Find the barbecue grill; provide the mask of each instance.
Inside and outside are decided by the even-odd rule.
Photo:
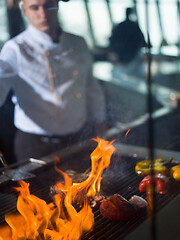
[[[83,179],[85,171],[90,168],[90,159],[89,157],[95,146],[92,140],[91,140],[69,147],[68,150],[64,150],[43,158],[39,161],[36,159],[31,159],[24,162],[19,166],[15,166],[15,167],[28,172],[33,173],[35,177],[27,180],[30,184],[30,192],[48,203],[52,202],[52,196],[51,187],[58,181],[62,181],[61,177],[54,169],[54,156],[59,156],[61,160],[58,166],[60,169],[68,173],[74,179]],[[138,195],[146,199],[146,193],[140,193],[138,189],[140,178],[135,173],[134,168],[137,161],[147,158],[148,150],[147,148],[115,143],[114,144],[116,151],[113,155],[109,167],[104,171],[103,176],[101,190],[100,194],[106,196],[118,193],[127,199],[129,199],[134,195]],[[95,219],[95,224],[92,231],[89,232],[82,236],[82,240],[95,239],[101,240],[106,239],[137,239],[137,233],[135,236],[136,229],[142,228],[142,224],[145,224],[148,218],[145,211],[134,218],[126,222],[117,222],[106,219],[100,213],[99,208],[94,208],[93,211]],[[17,193],[12,188],[17,185],[17,181],[10,181],[5,175],[1,175],[0,182],[0,204],[1,208],[0,213],[0,223],[2,227],[5,224],[4,215],[9,212],[16,212]],[[179,183],[174,181],[171,178],[170,183],[171,186],[167,194],[164,195],[156,194],[156,211],[161,213],[163,209],[166,209],[173,201],[177,199],[180,192]],[[177,160],[179,154],[177,152],[160,150],[157,149],[154,156],[166,158],[170,156]],[[173,163],[169,163],[168,168],[172,167]],[[143,228],[148,230],[147,226]],[[140,234],[141,235],[143,231],[141,229]],[[79,163],[79,162],[81,160],[81,167]],[[174,218],[176,216],[168,216]]]

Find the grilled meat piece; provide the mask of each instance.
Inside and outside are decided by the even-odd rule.
[[[100,211],[103,216],[111,220],[120,221],[125,221],[136,216],[137,212],[138,212],[136,206],[132,204],[127,200],[120,195],[119,194],[115,194],[102,201],[100,205]]]

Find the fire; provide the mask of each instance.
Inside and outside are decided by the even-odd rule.
[[[0,228],[0,240],[25,240],[29,239],[34,240],[51,240],[49,239],[58,240],[78,240],[82,235],[84,233],[92,229],[94,222],[94,216],[91,208],[88,202],[88,197],[93,197],[100,189],[103,170],[108,167],[112,155],[115,149],[112,145],[113,141],[109,142],[98,137],[94,140],[99,143],[91,155],[91,171],[88,178],[84,181],[80,183],[73,183],[71,178],[65,173],[55,166],[55,169],[64,177],[64,184],[58,182],[55,187],[57,189],[52,203],[48,204],[43,200],[31,194],[29,190],[29,184],[23,181],[19,181],[20,187],[16,187],[16,189],[19,193],[17,204],[17,213],[6,214],[5,218],[7,225]],[[78,204],[78,207],[74,207]]]
[[[126,138],[129,133],[131,129],[128,129],[125,135]]]

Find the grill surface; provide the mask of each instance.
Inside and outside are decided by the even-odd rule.
[[[101,194],[107,196],[118,193],[127,199],[136,194],[146,199],[146,194],[139,192],[138,188],[141,178],[136,175],[134,171],[134,168],[137,161],[142,160],[139,158],[120,154],[116,152],[112,157],[110,166],[104,171],[103,176],[101,190]],[[83,240],[90,239],[96,239],[100,240],[107,239],[121,239],[131,231],[137,227],[140,223],[147,218],[146,212],[126,222],[116,222],[108,220],[101,215],[99,209],[94,209],[95,223],[93,230],[82,237]],[[39,168],[35,171],[36,177],[28,181],[30,184],[30,192],[40,198],[44,199],[47,203],[52,202],[52,197],[50,193],[50,187],[58,181],[62,180],[61,176],[53,169],[53,163],[46,166]],[[74,170],[78,174],[85,172],[90,166],[90,155],[93,149],[88,147],[80,151],[76,151],[69,156],[64,157],[58,166],[61,170],[65,171],[69,169]],[[2,225],[5,221],[3,216],[8,212],[12,212],[16,211],[17,193],[12,188],[13,186],[17,186],[17,182],[9,182],[0,186],[0,222]],[[180,193],[179,183],[176,182],[170,179],[170,186],[168,193],[164,195],[156,194],[156,209],[158,211],[168,204],[172,199]],[[82,164],[79,164],[80,160]],[[173,165],[169,165],[170,168]]]

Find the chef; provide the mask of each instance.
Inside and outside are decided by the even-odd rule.
[[[14,124],[17,129],[15,140],[15,155],[18,161],[31,157],[41,157],[51,153],[77,140],[81,140],[82,136],[90,135],[89,125],[97,126],[99,133],[105,130],[105,106],[103,93],[97,81],[92,75],[92,58],[85,41],[82,37],[71,34],[64,31],[59,24],[57,15],[58,11],[58,0],[23,0],[22,4],[22,8],[24,15],[28,19],[29,25],[26,30],[5,43],[0,54],[1,63],[7,63],[14,76],[4,79],[2,70],[0,77],[0,90],[3,85],[4,92],[0,97],[0,103],[2,104],[3,100],[10,89],[13,88],[14,92],[13,101],[15,105],[14,120]]]

